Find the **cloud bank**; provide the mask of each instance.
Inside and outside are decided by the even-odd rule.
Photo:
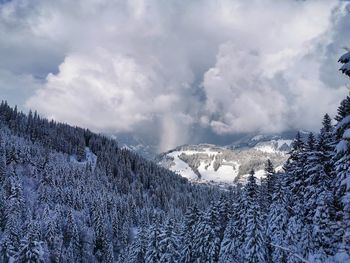
[[[5,98],[34,109],[50,118],[90,128],[99,132],[116,133],[125,132],[146,134],[159,142],[159,150],[163,151],[180,144],[194,141],[200,130],[210,129],[218,136],[248,132],[278,132],[297,128],[317,129],[324,112],[334,113],[336,107],[346,92],[346,81],[337,71],[336,59],[343,52],[342,47],[350,43],[350,38],[347,32],[350,22],[345,3],[337,1],[279,1],[209,0],[175,1],[136,0],[128,1],[109,0],[45,1],[14,0],[0,5],[0,92]]]

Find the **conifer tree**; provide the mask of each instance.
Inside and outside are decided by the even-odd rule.
[[[332,218],[331,216],[332,212],[331,210],[333,197],[330,191],[321,191],[317,197],[316,204],[317,205],[315,211],[313,218],[313,229],[312,234],[313,242],[312,253],[317,260],[321,262],[326,261],[327,257],[334,255],[334,246],[333,237]]]
[[[175,263],[179,261],[178,245],[179,243],[176,232],[174,230],[174,223],[172,219],[169,219],[166,223],[163,231],[160,236],[160,244],[159,242],[160,250],[162,255],[160,259],[160,262],[165,263]]]
[[[195,253],[193,244],[194,242],[194,237],[196,224],[199,218],[199,212],[197,207],[193,206],[188,209],[184,217],[183,225],[182,230],[182,247],[180,255],[181,262],[188,263],[194,262],[195,258],[194,259]]]
[[[285,241],[287,229],[288,220],[289,216],[288,207],[288,203],[286,197],[286,189],[283,184],[285,175],[283,174],[277,174],[275,183],[274,192],[272,198],[272,204],[270,207],[267,220],[267,236],[270,243],[268,247],[272,262],[286,262],[287,255],[286,255],[285,251],[276,248],[274,245],[282,246],[286,245]]]
[[[234,195],[232,199],[232,214],[225,230],[224,237],[221,246],[219,262],[223,263],[230,262],[239,262],[244,260],[244,250],[243,250],[245,235],[245,227],[246,223],[244,215],[242,212],[244,211],[243,203],[244,197],[243,199],[241,188],[237,187],[235,191]]]
[[[2,184],[4,181],[7,173],[6,168],[6,155],[5,146],[4,142],[2,138],[0,138],[0,183]]]
[[[148,263],[154,263],[159,262],[162,255],[160,250],[161,232],[160,224],[158,216],[156,216],[153,223],[150,228],[148,234],[148,243],[146,251],[146,258],[145,262]]]
[[[274,167],[270,159],[268,159],[265,164],[265,170],[267,181],[267,192],[269,196],[269,202],[270,204],[272,200],[272,196],[274,189],[274,183],[275,177],[274,179],[275,171]]]
[[[341,231],[338,235],[341,242],[340,247],[350,252],[350,96],[347,96],[341,103],[338,109],[338,113],[335,119],[338,121],[335,128],[336,144],[336,152],[334,158],[335,172],[336,176],[335,180],[336,194],[336,199],[338,214],[337,220],[341,220]],[[344,74],[350,76],[348,70],[344,70],[349,64],[349,52],[342,56],[339,61],[344,64],[341,69]]]
[[[6,225],[4,233],[2,238],[1,241],[0,251],[1,255],[0,257],[3,262],[7,262],[13,260],[15,258],[19,248],[20,242],[21,231],[20,230],[20,222],[18,216],[18,214],[12,214],[8,216]]]
[[[98,261],[102,262],[103,259],[108,251],[109,247],[109,245],[104,218],[101,211],[98,210],[101,208],[96,208],[98,209],[95,213],[94,220],[93,224],[94,224],[95,233],[94,250],[94,254],[96,257]]]
[[[258,187],[255,180],[254,171],[251,171],[250,175],[249,175],[247,184],[245,188],[246,208],[246,212],[245,216],[247,221],[245,229],[246,234],[244,250],[246,262],[258,263],[259,262],[266,262],[266,245],[264,236],[263,231],[263,226],[261,220],[260,208],[258,204],[258,198],[259,196],[258,191]]]
[[[350,53],[349,51],[340,57],[338,62],[342,63],[343,65],[340,69],[340,71],[344,74],[348,75],[350,78]]]
[[[201,216],[195,230],[194,239],[195,262],[214,262],[214,257],[218,254],[219,246],[220,245],[215,234],[215,230],[210,223],[210,211],[205,211]]]
[[[141,225],[138,233],[131,247],[131,252],[129,261],[132,262],[136,262],[143,263],[145,262],[147,243],[147,236],[146,227],[143,222],[142,225]]]
[[[40,240],[39,237],[38,227],[36,222],[31,222],[28,227],[28,232],[25,237],[21,240],[21,243],[19,251],[17,256],[16,257],[16,261],[19,262],[38,263],[45,262],[43,245],[43,241]]]

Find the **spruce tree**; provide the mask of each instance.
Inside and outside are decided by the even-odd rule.
[[[338,236],[341,241],[340,248],[350,252],[350,96],[347,96],[341,103],[338,109],[338,113],[336,117],[337,123],[335,128],[336,144],[336,152],[334,158],[334,163],[336,176],[335,180],[337,211],[338,216],[336,220],[341,222],[341,231],[338,232]],[[345,65],[341,68],[342,72],[350,76],[348,70],[344,72],[343,68],[349,65],[349,52],[341,57],[339,61]]]
[[[6,154],[5,145],[3,140],[0,136],[0,183],[2,184],[4,181],[7,173],[6,166]]]
[[[350,52],[348,52],[346,53],[339,58],[338,62],[342,63],[343,65],[340,69],[340,71],[344,74],[345,74],[350,77]]]
[[[287,255],[285,251],[277,248],[275,246],[286,246],[286,239],[287,227],[289,216],[288,201],[286,198],[289,193],[284,191],[287,190],[283,185],[285,174],[277,174],[276,177],[274,191],[272,198],[272,203],[269,210],[267,221],[267,238],[270,243],[268,247],[272,262],[286,262]]]
[[[231,200],[233,202],[232,207],[232,214],[225,230],[224,236],[221,245],[220,255],[219,258],[219,262],[223,263],[230,262],[240,262],[244,261],[244,251],[245,229],[246,221],[244,213],[244,199],[243,194],[240,187],[236,187],[234,194]]]
[[[131,252],[129,260],[131,262],[136,262],[143,263],[145,262],[147,243],[147,236],[146,227],[144,223],[142,223],[140,227],[137,235],[131,247]]]
[[[317,260],[321,262],[325,261],[329,257],[334,255],[333,231],[332,224],[331,210],[332,206],[332,201],[333,197],[331,191],[321,191],[317,197],[316,202],[316,207],[315,212],[313,216],[313,230],[312,235],[314,247],[312,249],[312,253]]]
[[[148,263],[155,263],[159,262],[162,255],[159,247],[161,239],[161,231],[160,224],[158,216],[156,216],[156,218],[152,221],[154,221],[150,228],[148,232],[148,243],[146,251],[146,258],[145,262]]]
[[[270,159],[268,159],[265,164],[265,171],[267,182],[267,192],[269,197],[268,198],[269,203],[271,203],[272,199],[272,197],[274,190],[274,186],[275,180],[274,176],[275,174],[275,170],[273,165]]]
[[[168,220],[165,225],[164,229],[160,236],[160,240],[159,244],[161,253],[162,255],[159,262],[166,263],[175,263],[179,261],[179,257],[178,248],[179,241],[177,235],[177,234],[174,230],[174,223],[172,219],[168,219]]]
[[[38,227],[36,222],[31,222],[28,227],[28,232],[25,237],[21,240],[21,243],[18,254],[16,257],[16,261],[19,262],[38,263],[45,262],[44,254],[44,250],[43,248],[44,246],[43,241],[40,240],[39,236]]]
[[[258,192],[258,188],[254,174],[254,171],[251,171],[250,175],[249,175],[247,184],[244,189],[246,201],[246,214],[245,212],[246,222],[245,231],[246,233],[244,249],[245,257],[245,261],[255,263],[261,263],[266,261],[266,246],[262,222],[261,219],[261,213],[260,208],[258,204],[258,199],[259,195]]]
[[[215,231],[210,223],[210,212],[206,210],[201,216],[199,220],[195,229],[194,240],[195,262],[212,262],[213,260],[212,256],[215,254],[217,246],[216,240]]]
[[[195,261],[194,241],[195,229],[197,222],[199,218],[199,212],[197,207],[193,206],[188,209],[184,217],[182,229],[182,246],[181,250],[180,255],[181,262],[187,263],[191,263]]]

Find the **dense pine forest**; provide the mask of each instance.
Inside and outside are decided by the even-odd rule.
[[[246,186],[238,185],[226,190],[190,183],[185,179],[144,159],[132,152],[119,148],[117,142],[104,136],[79,128],[41,118],[37,113],[24,114],[2,101],[0,110],[0,262],[180,262],[187,263],[202,262],[350,262],[350,95],[340,103],[334,123],[329,115],[324,116],[320,133],[310,134],[305,142],[298,133],[283,172],[276,172],[270,161],[266,163],[266,178],[258,184],[252,170]],[[341,57],[342,72],[349,75],[350,52]]]

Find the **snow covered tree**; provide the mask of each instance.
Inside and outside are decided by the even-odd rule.
[[[287,230],[287,226],[289,217],[288,204],[286,197],[286,189],[283,185],[284,179],[285,174],[277,174],[276,177],[274,191],[272,198],[272,203],[270,207],[267,219],[267,241],[271,243],[268,245],[269,253],[272,262],[286,262],[287,256],[284,250],[277,249],[272,245],[285,246],[285,239]]]
[[[335,154],[333,158],[333,161],[335,169],[335,187],[336,191],[335,193],[336,217],[335,221],[338,226],[338,230],[336,231],[335,235],[339,244],[339,249],[348,249],[350,246],[350,95],[343,100],[338,108],[338,113],[335,118],[337,122],[334,130],[336,146],[335,147]],[[340,69],[343,73],[349,76],[349,71],[345,69],[349,64],[349,51],[338,60],[345,65]]]
[[[194,262],[195,258],[194,257],[195,253],[193,244],[194,240],[195,228],[197,222],[199,218],[199,212],[197,206],[192,206],[194,207],[189,207],[184,217],[181,235],[182,237],[182,246],[180,256],[181,262],[188,263]]]
[[[57,230],[57,226],[55,218],[51,218],[47,224],[44,237],[48,247],[50,254],[51,254],[50,259],[51,262],[58,262],[61,251],[62,242],[63,242],[58,229]]]
[[[21,240],[21,243],[18,254],[16,257],[16,262],[20,262],[37,263],[45,262],[44,253],[44,251],[43,246],[44,248],[43,240],[42,242],[39,238],[38,227],[36,222],[31,222],[28,227],[28,232],[26,236]]]
[[[337,123],[335,128],[336,144],[336,152],[334,157],[334,161],[336,177],[335,181],[336,185],[336,199],[338,205],[337,209],[338,215],[337,220],[341,222],[341,233],[343,234],[338,235],[341,241],[340,247],[346,251],[350,251],[350,96],[347,96],[341,103],[338,109],[338,113],[336,117]],[[349,76],[349,69],[348,71],[350,53],[348,52],[339,59],[340,62],[344,64],[340,71]]]
[[[334,255],[334,244],[333,239],[334,229],[332,228],[333,224],[331,215],[333,214],[331,210],[333,198],[331,191],[321,191],[317,197],[316,202],[316,207],[315,212],[313,216],[313,227],[312,232],[313,246],[311,252],[316,259],[321,262],[325,261],[328,257]]]
[[[19,248],[20,242],[21,231],[20,230],[20,222],[18,216],[18,214],[13,214],[8,216],[6,226],[1,241],[0,251],[1,257],[0,257],[2,262],[6,262],[10,261],[14,259]]]
[[[194,237],[195,262],[214,262],[215,256],[218,255],[219,251],[220,244],[216,236],[215,231],[210,223],[210,212],[206,210],[201,216],[195,230]]]
[[[44,259],[53,262],[113,262],[117,260],[124,262],[134,262],[128,257],[132,254],[132,237],[130,230],[140,228],[140,222],[145,221],[144,230],[148,232],[152,215],[156,212],[160,214],[162,219],[172,217],[176,220],[182,221],[185,208],[193,204],[203,209],[209,202],[218,200],[220,191],[211,187],[194,185],[168,170],[164,169],[128,150],[119,148],[115,140],[80,128],[42,118],[36,113],[30,112],[28,116],[4,102],[0,102],[0,174],[4,175],[0,179],[0,262],[7,262],[15,259],[21,249],[22,257],[25,250],[33,244],[25,246],[25,241],[29,240],[28,229],[24,226],[26,222],[33,220],[39,222],[38,232],[39,240],[43,242]],[[148,245],[147,241],[143,240],[144,246]],[[40,243],[35,244],[40,248]],[[88,159],[85,153],[89,154]],[[195,252],[190,248],[191,253]],[[188,238],[188,242],[193,240]]]
[[[159,262],[162,255],[160,250],[161,232],[160,224],[159,219],[157,216],[149,230],[148,235],[148,243],[146,251],[146,258],[145,262],[148,263],[154,263]]]
[[[272,197],[274,189],[274,185],[275,177],[274,179],[275,171],[274,167],[270,159],[268,159],[265,164],[265,170],[267,185],[267,192],[269,197],[268,198],[270,204],[272,200]]]
[[[102,262],[108,252],[109,248],[109,243],[108,239],[107,234],[104,218],[102,214],[102,212],[98,206],[94,216],[93,222],[95,233],[94,250],[94,254],[96,257],[98,261]]]
[[[298,132],[292,144],[292,149],[290,153],[290,157],[284,167],[285,173],[286,171],[289,186],[291,191],[293,195],[293,199],[298,202],[302,202],[305,186],[305,174],[304,165],[306,160],[305,149],[305,145],[301,137],[300,131]]]
[[[64,245],[68,247],[70,243],[73,236],[74,226],[74,220],[73,215],[71,210],[68,210],[67,217],[67,222],[65,226],[64,237],[63,235],[64,241]]]
[[[85,149],[85,141],[84,143],[81,139],[78,145],[76,151],[77,159],[79,162],[84,161],[86,156]]]
[[[0,183],[2,183],[4,182],[7,171],[6,170],[6,154],[4,142],[2,138],[0,138]]]
[[[265,225],[267,222],[266,218],[268,214],[269,208],[271,206],[275,184],[275,171],[272,162],[268,159],[265,164],[265,173],[266,177],[261,179],[260,189],[259,194],[259,200],[261,211],[262,220],[264,224],[264,229],[266,229]]]
[[[174,230],[174,223],[172,219],[169,219],[166,223],[163,231],[160,236],[160,240],[159,245],[161,253],[162,254],[159,262],[166,263],[174,263],[178,262],[179,258],[178,248],[179,240],[178,240],[176,232]]]
[[[143,263],[145,262],[147,243],[147,235],[146,228],[144,224],[142,224],[139,229],[138,233],[134,241],[131,246],[131,252],[129,256],[130,257],[129,260],[131,262],[136,262]]]
[[[220,255],[219,258],[219,262],[223,263],[230,262],[240,262],[244,260],[244,251],[243,249],[245,237],[245,227],[246,223],[245,216],[243,212],[245,211],[244,206],[244,201],[243,194],[240,187],[236,187],[235,191],[231,200],[233,202],[232,207],[231,216],[227,225],[221,245]]]
[[[338,62],[342,63],[343,65],[340,69],[340,71],[344,74],[348,75],[350,78],[350,53],[349,51],[340,57]]]
[[[261,220],[261,212],[260,208],[258,204],[258,199],[259,195],[258,192],[258,188],[254,174],[254,171],[251,171],[250,175],[249,175],[247,184],[245,188],[246,208],[246,212],[245,216],[247,221],[246,222],[245,231],[246,233],[244,249],[245,255],[245,261],[255,263],[262,262],[266,262],[266,246],[264,234],[263,227]]]

